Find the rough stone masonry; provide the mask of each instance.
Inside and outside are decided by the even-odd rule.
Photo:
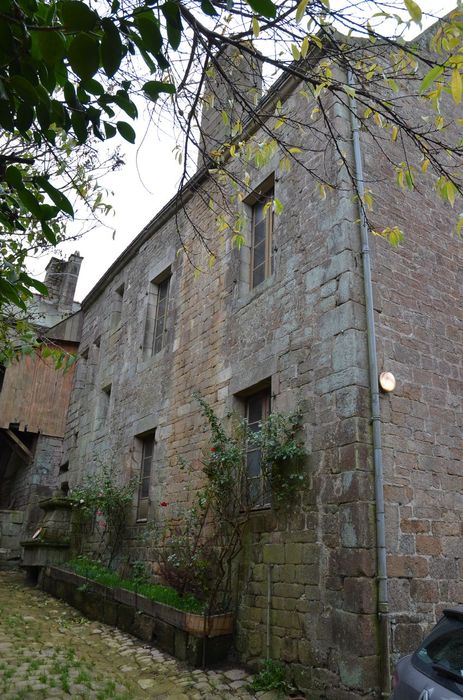
[[[219,188],[213,176],[202,170],[184,197],[184,210],[173,200],[138,236],[82,303],[85,319],[67,430],[70,481],[76,484],[102,461],[120,465],[127,478],[140,475],[142,436],[157,431],[146,522],[137,522],[136,498],[126,544],[155,568],[151,546],[140,538],[146,527],[168,515],[181,515],[201,481],[200,468],[190,481],[178,466],[180,458],[197,465],[207,435],[192,393],[198,390],[222,416],[230,410],[243,411],[244,397],[263,384],[271,387],[273,408],[281,412],[302,407],[304,440],[309,453],[306,485],[290,514],[270,508],[255,513],[240,566],[236,646],[241,660],[254,664],[268,653],[288,664],[293,681],[313,699],[347,700],[378,697],[380,656],[378,634],[374,488],[364,301],[357,205],[345,173],[339,166],[334,146],[320,130],[319,137],[306,137],[300,167],[283,168],[279,150],[261,169],[249,167],[251,193],[273,175],[275,196],[285,205],[273,222],[274,270],[254,289],[249,284],[249,244],[239,250],[224,243],[211,270],[197,277],[179,246],[187,244],[196,265],[207,269],[207,254],[198,242],[197,231],[211,235],[217,223],[207,201]],[[379,368],[393,371],[399,381],[395,393],[381,397],[392,645],[394,653],[408,652],[444,606],[463,598],[461,553],[463,477],[461,467],[462,392],[462,243],[451,235],[451,210],[438,200],[430,184],[403,200],[374,141],[362,134],[366,180],[373,185],[377,225],[399,225],[407,232],[406,241],[397,251],[382,240],[372,241]],[[167,274],[171,275],[166,330],[162,350],[152,354],[153,310],[156,306],[156,289]],[[334,127],[349,154],[351,146],[346,113],[335,103],[328,105]],[[307,103],[295,87],[285,99],[285,111],[299,121],[307,114]],[[337,180],[337,187],[320,200],[317,180],[303,167],[305,163]],[[281,128],[281,140],[294,140],[289,122]],[[249,242],[250,204],[241,204],[247,220]],[[267,627],[269,582],[270,586],[270,622]]]

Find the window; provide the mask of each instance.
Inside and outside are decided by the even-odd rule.
[[[259,448],[249,443],[247,451],[247,493],[248,505],[253,508],[269,507],[271,502],[269,486],[261,469],[261,453]],[[271,390],[270,385],[245,398],[245,414],[249,427],[252,432],[259,432],[262,421],[268,417],[271,411]]]
[[[254,288],[260,284],[273,273],[273,198],[274,194],[273,187],[262,194],[257,194],[254,198],[255,200],[252,206],[251,258],[250,269],[250,287]]]
[[[114,292],[112,303],[111,324],[111,329],[114,331],[120,327],[121,321],[122,310],[124,293],[125,289],[125,285],[121,284]]]
[[[160,274],[151,280],[147,294],[147,306],[143,345],[143,359],[147,360],[162,350],[166,343],[168,326],[168,311],[171,276],[171,268],[169,267]]]
[[[165,336],[167,329],[167,315],[170,280],[170,275],[157,284],[157,297],[152,350],[153,355],[159,352],[164,347],[165,341]]]
[[[155,442],[155,432],[140,439],[141,445],[141,464],[139,490],[138,496],[137,521],[146,520],[148,515],[149,501],[150,484]]]
[[[98,406],[98,411],[97,430],[101,430],[104,428],[107,421],[110,406],[111,394],[111,385],[106,385],[108,386],[103,387],[100,394]]]

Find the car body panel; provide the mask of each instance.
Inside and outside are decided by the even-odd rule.
[[[463,605],[444,610],[444,615],[431,632],[423,641],[416,652],[403,658],[397,663],[395,675],[396,681],[390,700],[462,700],[463,694]],[[461,673],[461,683],[459,678]]]

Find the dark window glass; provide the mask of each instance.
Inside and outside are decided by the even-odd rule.
[[[153,458],[155,439],[155,435],[152,434],[142,439],[142,457],[140,473],[140,480],[137,518],[142,519],[146,518],[148,514],[149,496],[150,484]]]
[[[158,291],[154,329],[153,348],[153,354],[158,353],[164,345],[165,341],[165,336],[167,328],[167,317],[170,277],[168,277],[157,285]]]
[[[247,493],[248,505],[253,508],[269,507],[271,499],[268,485],[265,476],[262,472],[261,463],[261,450],[250,443],[247,450],[247,470],[248,480]],[[270,386],[250,396],[246,400],[246,416],[250,430],[257,433],[260,429],[262,421],[270,415],[271,407],[271,393]]]
[[[451,617],[444,617],[426,639],[418,650],[413,656],[412,661],[413,665],[442,686],[447,688],[463,698],[463,620]]]
[[[273,245],[272,241],[273,233],[273,210],[272,206],[273,196],[273,189],[264,195],[260,195],[258,201],[252,206],[252,230],[251,253],[251,287],[253,288],[257,286],[273,273]]]

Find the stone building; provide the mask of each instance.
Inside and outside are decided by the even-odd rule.
[[[59,468],[63,465],[63,439],[74,370],[56,370],[51,359],[31,354],[1,369],[0,380],[0,551],[3,558],[19,557],[19,541],[24,534],[34,528],[39,517],[37,501],[51,494],[56,487]],[[74,354],[79,346],[81,323],[80,305],[73,300],[82,259],[76,252],[66,262],[52,257],[47,267],[45,282],[49,290],[48,297],[35,296],[29,306],[29,314],[33,323],[43,337],[55,347]]]
[[[128,542],[141,549],[138,536],[149,522],[164,518],[163,501],[181,515],[193,488],[177,465],[179,457],[195,463],[205,439],[204,426],[192,394],[198,390],[222,416],[230,410],[264,412],[302,407],[308,483],[290,517],[267,507],[254,513],[247,554],[241,566],[236,645],[241,660],[252,663],[265,657],[268,643],[271,657],[288,663],[294,683],[314,698],[376,698],[387,686],[389,654],[408,652],[446,605],[462,602],[462,452],[462,243],[449,233],[454,225],[450,207],[439,201],[430,183],[404,197],[394,184],[384,155],[370,133],[359,134],[365,176],[375,200],[374,219],[378,230],[393,223],[406,230],[406,240],[398,250],[379,237],[369,236],[369,255],[361,235],[362,221],[350,182],[338,161],[337,144],[354,166],[355,127],[343,102],[327,104],[337,145],[323,133],[297,136],[301,145],[300,164],[287,169],[282,152],[276,148],[260,169],[249,166],[248,196],[240,206],[245,219],[245,245],[240,249],[225,243],[211,269],[198,276],[180,246],[186,248],[197,267],[208,268],[207,252],[198,240],[198,232],[216,234],[216,215],[208,203],[210,196],[220,197],[215,177],[204,166],[169,204],[144,228],[83,301],[82,339],[66,434],[70,483],[77,484],[101,462],[114,463],[141,483],[133,505]],[[262,101],[261,114],[272,114],[278,98],[290,116],[279,132],[283,142],[295,143],[292,123],[300,123],[311,110],[293,78],[284,77]],[[394,373],[398,383],[393,393],[378,394],[377,375],[385,370]],[[257,143],[266,141],[261,126],[248,122],[245,134]],[[315,170],[337,185],[321,199]],[[277,198],[284,206],[278,217],[264,206],[267,199]],[[364,280],[370,257],[373,297],[371,306]],[[270,624],[267,628],[268,571],[271,567]],[[385,496],[385,545],[380,531]],[[239,159],[229,167],[240,178]]]

